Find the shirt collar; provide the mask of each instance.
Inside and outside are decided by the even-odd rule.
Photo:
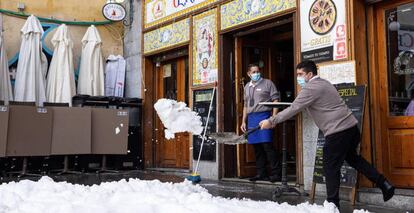
[[[259,81],[258,81],[255,83],[253,83],[252,79],[249,83],[249,86],[252,87],[254,87],[258,85],[263,79],[264,78],[260,78]]]
[[[317,75],[313,76],[309,81],[309,82],[317,78],[319,78],[319,76]]]

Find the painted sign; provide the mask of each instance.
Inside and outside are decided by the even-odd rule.
[[[178,22],[174,23],[158,29],[148,32],[144,34],[144,54],[146,54],[173,46],[185,43],[189,41],[190,34],[189,30],[190,26],[190,19],[187,18]]]
[[[122,5],[115,3],[108,3],[106,4],[105,4],[102,10],[102,12],[105,18],[112,21],[120,21],[124,19],[126,15],[126,13],[125,9]]]
[[[218,60],[218,44],[217,13],[217,9],[214,9],[193,17],[193,40],[194,38],[193,47],[193,85],[199,85],[203,84],[212,83],[217,80]]]
[[[216,2],[219,0],[145,0],[145,20],[144,27],[146,28],[154,26],[168,20],[170,20],[179,16],[184,15],[190,12],[206,6]]]
[[[301,35],[301,60],[312,60],[318,63],[326,61],[345,59],[348,57],[347,48],[347,30],[345,0],[300,0],[300,6],[301,10],[300,13]]]
[[[291,9],[296,7],[296,0],[236,0],[225,4],[220,7],[221,15],[221,30],[229,29],[238,25],[246,23],[262,18]]]
[[[325,64],[320,64],[319,67],[318,74],[320,77],[329,81],[333,84],[350,83],[356,83],[355,62],[356,61],[344,61],[346,62],[341,62]]]
[[[362,130],[363,119],[365,100],[365,96],[366,90],[365,86],[345,86],[341,87],[337,86],[338,93],[342,98],[357,120],[358,122],[357,127]],[[325,184],[326,180],[323,169],[323,148],[326,141],[321,131],[319,131],[317,142],[314,169],[313,182],[316,183]],[[352,167],[345,161],[342,166],[340,170],[340,182],[341,186],[354,187],[356,183],[357,179],[357,171]],[[359,154],[359,146],[357,151]]]
[[[414,48],[414,31],[402,30],[398,30],[398,50],[400,51],[413,50]]]

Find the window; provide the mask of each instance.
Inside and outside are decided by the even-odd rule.
[[[389,112],[391,116],[414,116],[414,24],[413,20],[414,14],[414,3],[410,3],[394,8],[390,9],[385,12],[385,16],[387,21],[386,26],[387,34],[387,55],[388,79]]]

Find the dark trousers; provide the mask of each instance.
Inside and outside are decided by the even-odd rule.
[[[361,173],[373,182],[376,182],[380,176],[380,173],[362,157],[357,152],[357,148],[360,141],[360,133],[358,128],[355,126],[343,131],[326,136],[326,141],[323,150],[323,166],[326,179],[327,201],[333,203],[339,207],[339,198],[340,176],[340,170],[344,160],[351,166]]]
[[[257,175],[265,177],[267,174],[266,163],[268,159],[270,161],[271,173],[272,176],[276,175],[280,175],[281,169],[279,160],[278,155],[274,147],[273,148],[273,143],[269,142],[267,143],[261,143],[253,144],[254,150],[255,151],[256,163]]]

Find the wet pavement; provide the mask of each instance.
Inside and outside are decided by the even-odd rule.
[[[279,203],[288,202],[291,206],[305,202],[309,202],[309,196],[285,195],[278,198],[272,198],[273,193],[280,184],[277,183],[273,184],[269,182],[262,182],[252,183],[246,180],[236,179],[226,179],[221,181],[209,180],[202,180],[199,184],[208,190],[210,194],[227,198],[237,198],[241,199],[245,198],[260,201],[273,200]],[[174,182],[172,183],[182,182],[188,174],[186,173],[179,173],[152,171],[134,170],[136,171],[122,171],[118,173],[103,173],[99,174],[95,173],[70,174],[62,175],[47,175],[56,181],[66,181],[72,183],[89,185],[98,184],[102,182],[117,181],[123,179],[134,178],[138,178],[142,180],[152,180],[157,179],[163,182]],[[341,201],[341,213],[353,212],[354,209],[364,209],[371,212],[388,213],[407,212],[407,211],[382,207],[368,205],[357,202],[356,206],[353,207],[350,202],[345,201]],[[2,183],[6,182],[22,180],[23,179],[38,180],[40,177],[25,177],[21,178],[13,177],[2,177],[0,180]],[[316,197],[315,204],[323,205],[324,197]]]

